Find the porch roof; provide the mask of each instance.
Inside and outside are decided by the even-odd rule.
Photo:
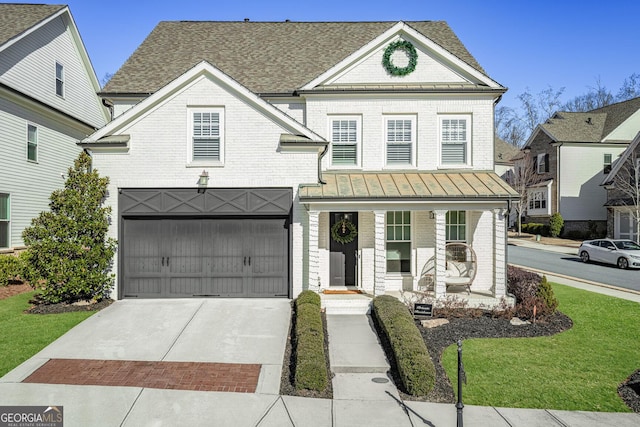
[[[343,172],[323,173],[322,177],[326,184],[300,185],[299,195],[301,202],[327,200],[394,200],[392,201],[423,199],[435,201],[458,200],[513,200],[519,198],[519,194],[504,181],[494,171],[452,171],[416,172]]]

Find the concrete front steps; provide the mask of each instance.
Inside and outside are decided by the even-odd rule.
[[[327,315],[348,315],[369,314],[371,309],[372,296],[365,294],[352,293],[348,294],[326,294],[321,292],[321,306]],[[343,291],[347,291],[346,287]]]

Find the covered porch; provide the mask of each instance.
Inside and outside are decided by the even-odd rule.
[[[452,294],[466,300],[477,300],[485,304],[506,298],[506,220],[510,203],[518,195],[493,172],[453,172],[411,173],[396,172],[390,173],[324,173],[324,185],[302,185],[299,194],[300,202],[306,207],[308,218],[305,237],[307,251],[305,287],[318,292],[341,289],[357,289],[369,295],[412,293],[432,295],[435,300],[441,300]],[[452,276],[469,274],[469,271],[453,271],[452,264],[474,268],[473,277],[467,286],[454,286]],[[471,251],[453,258],[446,245],[456,242],[468,247]]]

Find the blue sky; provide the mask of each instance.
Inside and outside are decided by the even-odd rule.
[[[634,73],[640,73],[640,36],[637,31],[637,18],[640,12],[640,2],[633,0],[596,1],[592,0],[535,0],[435,1],[431,0],[357,1],[262,0],[208,1],[184,0],[174,1],[150,0],[67,0],[99,79],[107,73],[115,73],[158,22],[165,20],[242,20],[249,17],[252,21],[350,21],[445,20],[491,77],[509,89],[501,104],[516,107],[518,103],[516,97],[528,87],[533,94],[550,86],[556,89],[566,87],[563,101],[585,93],[599,81],[615,95],[625,78]],[[23,1],[33,3],[38,0]]]

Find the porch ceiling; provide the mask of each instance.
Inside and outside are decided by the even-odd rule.
[[[352,172],[336,173],[323,173],[322,177],[326,184],[300,185],[299,197],[301,201],[328,200],[374,200],[378,201],[386,199],[395,200],[427,199],[432,201],[477,199],[484,200],[511,200],[519,198],[519,194],[495,173],[491,171],[473,172],[440,171],[438,172],[405,172],[359,173]]]

